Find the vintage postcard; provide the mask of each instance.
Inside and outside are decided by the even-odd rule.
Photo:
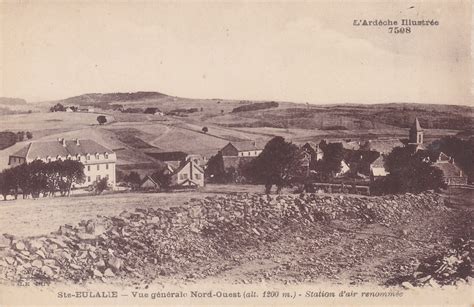
[[[472,60],[472,1],[149,1],[2,1],[0,8],[0,306],[174,305],[178,306],[267,305],[291,306],[442,305],[473,306],[472,226],[474,202],[474,120]]]

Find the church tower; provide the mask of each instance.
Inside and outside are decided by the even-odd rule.
[[[418,118],[415,118],[415,120],[409,132],[409,144],[412,144],[419,145],[423,144],[423,130],[420,125]]]

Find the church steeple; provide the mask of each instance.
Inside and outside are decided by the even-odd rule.
[[[409,143],[412,144],[423,144],[423,129],[422,129],[420,124],[418,118],[415,118],[415,120],[411,128],[410,127],[409,138]]]

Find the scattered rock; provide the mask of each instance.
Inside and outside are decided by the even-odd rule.
[[[104,271],[103,275],[106,277],[115,277],[115,275],[111,269],[109,268],[108,268]]]

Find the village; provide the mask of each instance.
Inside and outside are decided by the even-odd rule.
[[[329,124],[338,127],[325,135],[301,137],[305,132],[283,128],[271,130],[249,130],[221,126],[201,120],[209,116],[204,107],[172,108],[162,111],[156,107],[122,108],[66,107],[56,104],[46,112],[10,115],[13,121],[6,121],[8,141],[0,153],[3,169],[0,174],[1,210],[0,224],[8,230],[0,239],[0,270],[3,282],[48,284],[69,281],[76,283],[93,282],[111,282],[120,278],[132,283],[158,279],[203,281],[217,277],[231,283],[288,282],[313,282],[322,277],[334,281],[344,278],[350,284],[376,283],[384,286],[397,285],[403,288],[457,285],[470,279],[465,273],[467,240],[466,233],[470,215],[460,208],[469,207],[472,193],[472,156],[464,154],[470,143],[460,133],[436,136],[438,130],[425,128],[414,111],[407,129],[394,130],[393,135],[375,133],[345,136],[341,126],[349,123],[338,118]],[[225,111],[213,110],[217,117],[264,112],[295,112],[285,105],[245,102]],[[20,117],[32,120],[36,117],[44,128],[13,130]],[[455,219],[457,226],[451,230],[464,241],[452,250],[452,235],[442,230]],[[383,265],[363,274],[357,268],[374,259],[381,259]],[[368,233],[367,245],[361,245],[356,237],[343,235],[347,232]],[[407,265],[405,251],[409,246],[419,265]],[[284,247],[295,243],[295,253],[286,261]],[[440,251],[435,261],[422,258],[431,253],[433,246]],[[226,269],[217,264],[241,258]],[[347,250],[343,257],[334,257],[334,250]],[[447,259],[457,259],[451,265],[439,267]],[[256,255],[266,255],[265,260],[255,262]],[[257,269],[245,269],[245,263],[251,263]],[[347,263],[352,263],[356,269],[347,271]],[[302,264],[318,262],[318,268]],[[441,233],[442,237],[433,237],[433,233]],[[315,252],[314,245],[323,248]],[[62,125],[59,131],[52,127]],[[401,264],[393,268],[390,263]]]
[[[342,1],[5,1],[0,3],[2,35],[0,92],[0,306],[35,305],[178,305],[189,306],[252,305],[297,306],[408,305],[462,305],[471,301],[474,278],[472,223],[474,212],[474,122],[470,2]],[[361,27],[363,21],[392,20]]]
[[[390,166],[386,161],[394,148],[405,148],[422,163],[431,165],[440,172],[442,180],[437,184],[433,178],[430,188],[438,190],[450,186],[466,186],[469,181],[465,171],[456,162],[454,158],[424,142],[424,131],[419,121],[416,117],[406,138],[391,143],[391,147],[378,148],[377,140],[355,141],[351,143],[329,142],[324,139],[319,142],[306,142],[298,144],[284,143],[296,147],[291,153],[293,157],[280,162],[278,152],[274,153],[268,148],[267,158],[270,168],[277,168],[286,163],[287,173],[281,172],[268,175],[279,178],[257,178],[259,174],[248,174],[249,165],[253,163],[267,163],[259,160],[267,145],[253,141],[230,141],[213,155],[203,155],[191,152],[154,150],[147,147],[144,153],[160,164],[161,168],[140,174],[134,171],[126,172],[117,169],[117,155],[113,150],[93,140],[76,138],[71,140],[60,138],[54,141],[28,142],[20,149],[8,156],[8,168],[1,173],[2,193],[4,200],[14,195],[15,200],[20,192],[25,198],[30,194],[34,197],[54,195],[64,181],[68,182],[68,195],[87,191],[99,194],[105,191],[127,191],[168,192],[186,189],[199,189],[210,183],[233,184],[260,184],[263,180],[265,184],[275,184],[285,176],[293,178],[282,183],[285,187],[303,185],[303,190],[314,192],[333,192],[371,195],[372,193],[386,194],[390,191],[377,191],[380,182],[384,181],[390,174]],[[67,178],[68,171],[52,167],[47,172],[48,166],[66,161],[79,162],[78,173],[71,172],[72,178]],[[53,112],[80,112],[80,108],[51,107]],[[158,108],[147,108],[143,113],[164,116]],[[100,125],[106,122],[105,116],[97,116]],[[24,166],[31,166],[31,170],[27,171]],[[426,176],[422,173],[413,176]],[[276,151],[286,149],[277,147]],[[30,174],[18,174],[26,171]],[[85,108],[86,113],[92,108]]]

